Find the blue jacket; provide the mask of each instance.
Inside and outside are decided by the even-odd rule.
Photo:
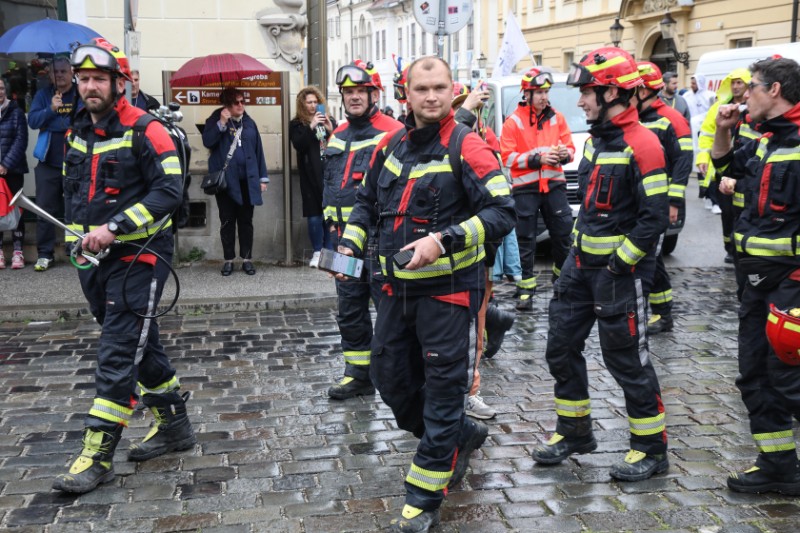
[[[260,184],[269,182],[263,147],[256,123],[245,113],[242,119],[241,145],[236,150],[226,172],[227,189],[225,193],[238,204],[243,205],[240,181],[247,181],[251,205],[262,205]],[[234,123],[232,119],[228,121],[227,126],[224,130],[220,130],[218,124],[222,107],[213,112],[206,121],[202,136],[204,146],[211,151],[208,163],[209,174],[222,169],[235,134]]]
[[[25,114],[15,101],[8,99],[8,106],[0,114],[0,165],[6,167],[10,172],[24,174],[29,171],[26,156],[26,151],[28,143],[28,129]]]
[[[47,86],[38,91],[35,95],[28,114],[28,124],[33,129],[51,132],[45,163],[59,168],[63,165],[64,143],[64,135],[69,128],[71,119],[74,115],[73,106],[78,105],[78,110],[83,107],[77,92],[77,88],[74,83],[70,90],[72,94],[72,102],[64,105],[55,113],[51,108],[51,102],[56,90],[54,86]]]

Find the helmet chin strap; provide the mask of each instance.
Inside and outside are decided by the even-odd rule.
[[[628,106],[630,102],[630,95],[622,93],[623,89],[618,88],[618,96],[610,102],[606,102],[604,97],[603,97],[609,86],[594,86],[597,105],[600,107],[600,111],[596,120],[591,121],[587,120],[587,122],[591,125],[599,124],[605,121],[608,110],[616,105]]]
[[[642,99],[638,97],[639,93],[637,88],[637,103],[636,105],[637,113],[641,114],[643,109],[643,104],[649,100],[657,96],[657,92],[651,89],[647,88],[649,94],[646,98]]]

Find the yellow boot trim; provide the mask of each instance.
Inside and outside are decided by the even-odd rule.
[[[564,436],[557,433],[554,433],[551,438],[547,441],[547,445],[554,445],[558,443],[565,438]]]
[[[657,314],[655,314],[651,316],[651,317],[648,321],[648,325],[651,325],[657,322],[661,319],[661,315]]]
[[[354,378],[349,376],[345,376],[339,383],[338,385],[343,386],[347,385],[348,384],[353,381],[354,381]]]
[[[636,450],[630,450],[625,457],[624,461],[629,464],[634,464],[644,459],[647,454],[643,452]]]
[[[408,504],[405,504],[402,513],[403,518],[408,519],[412,519],[418,516],[424,512],[423,510],[412,506]]]

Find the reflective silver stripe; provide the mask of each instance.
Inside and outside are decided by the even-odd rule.
[[[644,367],[649,363],[649,351],[646,333],[646,324],[644,318],[646,316],[645,311],[646,300],[644,294],[641,279],[635,278],[635,285],[636,299],[637,317],[636,315],[637,325],[638,343],[640,364]]]
[[[520,117],[515,114],[515,113],[510,115],[510,117],[521,130],[524,130],[524,125]]]
[[[540,174],[538,170],[531,172],[518,176],[512,176],[512,186],[517,186],[532,183],[538,182]]]
[[[155,277],[151,279],[149,295],[148,294],[147,317],[143,321],[135,356],[135,365],[139,365],[142,359],[147,343],[149,328],[155,309],[155,305],[157,285],[157,280]]]

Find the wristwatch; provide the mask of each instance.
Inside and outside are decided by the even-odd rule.
[[[107,227],[109,231],[115,235],[119,235],[120,229],[117,223],[118,222],[116,222],[112,220],[107,223]]]
[[[440,232],[441,234],[441,242],[445,249],[445,250],[451,251],[455,240],[455,236],[450,228],[446,228]]]

